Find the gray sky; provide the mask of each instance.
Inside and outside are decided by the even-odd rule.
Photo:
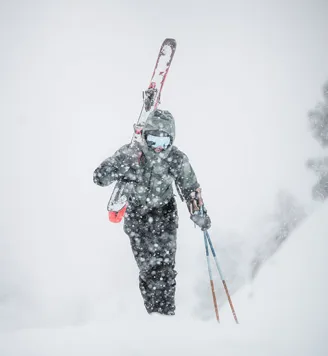
[[[233,229],[239,232],[254,229],[254,222],[264,214],[272,212],[275,195],[279,189],[287,189],[308,207],[313,208],[310,194],[315,178],[304,166],[306,158],[323,153],[307,130],[307,113],[321,98],[321,86],[328,77],[328,25],[326,19],[328,5],[327,1],[137,1],[87,1],[1,1],[0,6],[0,74],[1,205],[1,243],[0,263],[8,269],[7,283],[13,288],[32,290],[34,285],[42,286],[44,295],[60,294],[82,270],[97,295],[104,292],[99,285],[107,275],[104,271],[115,261],[131,259],[121,226],[110,225],[106,220],[106,205],[110,191],[92,185],[92,172],[100,162],[129,140],[141,105],[141,91],[147,87],[161,41],[167,37],[176,37],[178,48],[162,95],[162,107],[171,111],[176,118],[177,134],[176,145],[188,155],[202,185],[206,204],[213,221],[213,229]],[[181,229],[194,237],[199,235],[191,229],[185,207],[180,203]],[[74,293],[80,297],[91,291],[79,280]],[[122,240],[108,240],[108,236],[121,236]],[[44,282],[52,276],[52,287]],[[84,267],[86,259],[94,267]],[[118,271],[111,269],[113,278]]]

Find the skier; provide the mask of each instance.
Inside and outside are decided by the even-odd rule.
[[[95,171],[93,177],[94,183],[101,186],[107,186],[117,180],[126,181],[129,192],[129,202],[124,218],[124,231],[129,237],[133,253],[139,269],[139,286],[147,313],[155,312],[166,315],[175,315],[175,300],[176,274],[175,267],[176,239],[178,224],[178,216],[176,203],[173,192],[173,183],[174,181],[182,199],[186,200],[192,221],[204,230],[209,229],[211,225],[211,221],[203,205],[199,183],[186,155],[173,145],[175,137],[175,126],[174,119],[169,111],[156,109],[150,113],[141,134],[142,138],[141,143],[137,143],[132,146],[128,144],[120,148],[113,156],[106,159]]]

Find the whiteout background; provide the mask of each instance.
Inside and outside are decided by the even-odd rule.
[[[243,239],[230,259],[240,259],[241,274],[261,217],[272,212],[275,196],[280,189],[289,190],[310,212],[317,207],[311,200],[311,187],[315,180],[313,173],[307,171],[304,164],[307,158],[323,153],[308,131],[306,113],[321,97],[320,87],[328,75],[328,25],[326,19],[328,4],[324,1],[236,1],[232,2],[206,1],[125,2],[121,1],[2,1],[0,5],[1,81],[0,91],[1,193],[0,280],[0,326],[7,337],[0,339],[4,346],[3,355],[27,355],[27,348],[15,349],[16,329],[37,327],[31,346],[43,345],[42,328],[63,328],[100,322],[102,326],[91,330],[116,340],[121,338],[133,345],[132,332],[120,333],[119,322],[142,329],[139,319],[144,320],[146,329],[141,338],[157,328],[163,333],[162,319],[156,319],[148,330],[137,285],[137,272],[128,241],[120,226],[107,222],[106,205],[111,190],[98,188],[92,181],[92,172],[99,163],[131,138],[132,126],[140,110],[141,92],[147,87],[161,41],[167,37],[177,38],[178,48],[162,95],[162,107],[171,111],[176,118],[177,134],[176,145],[188,155],[203,188],[204,198],[213,222],[211,233],[216,245],[224,248],[232,231]],[[190,318],[196,323],[202,318],[200,303],[208,291],[207,284],[202,234],[192,226],[184,204],[180,204],[180,222],[177,262],[178,274],[177,306],[179,315],[172,322],[186,318],[188,322],[170,330],[192,329]],[[137,344],[136,349],[112,349],[112,354],[141,355],[148,352],[144,343]],[[237,343],[243,332],[230,328],[225,340]],[[212,318],[210,324],[202,323],[197,333],[217,327]],[[241,311],[250,308],[248,299],[239,295]],[[87,338],[83,333],[76,332],[72,342],[78,344]],[[53,355],[63,355],[68,346],[63,342],[63,349],[52,348]],[[165,351],[175,352],[175,342],[168,344],[164,337]],[[272,310],[271,302],[283,303],[278,297],[266,302],[267,309]],[[98,345],[97,352],[109,350]],[[279,269],[278,280],[286,272]],[[28,333],[22,341],[31,340]],[[207,347],[214,352],[214,343]],[[324,223],[324,213],[318,221]],[[221,255],[222,262],[228,257]]]

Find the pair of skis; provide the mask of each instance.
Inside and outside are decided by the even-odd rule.
[[[167,38],[163,42],[160,49],[152,76],[147,90],[143,92],[143,105],[137,122],[134,126],[134,131],[130,146],[132,146],[141,141],[141,134],[149,113],[157,108],[160,103],[161,95],[164,84],[173,58],[175,53],[177,44],[174,39]],[[109,201],[107,207],[109,220],[115,223],[119,223],[124,216],[128,203],[128,197],[125,191],[127,182],[118,181],[116,183]]]

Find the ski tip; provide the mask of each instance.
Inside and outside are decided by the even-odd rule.
[[[163,41],[163,45],[170,45],[170,46],[175,48],[177,45],[177,41],[175,39],[171,38],[167,38]]]

